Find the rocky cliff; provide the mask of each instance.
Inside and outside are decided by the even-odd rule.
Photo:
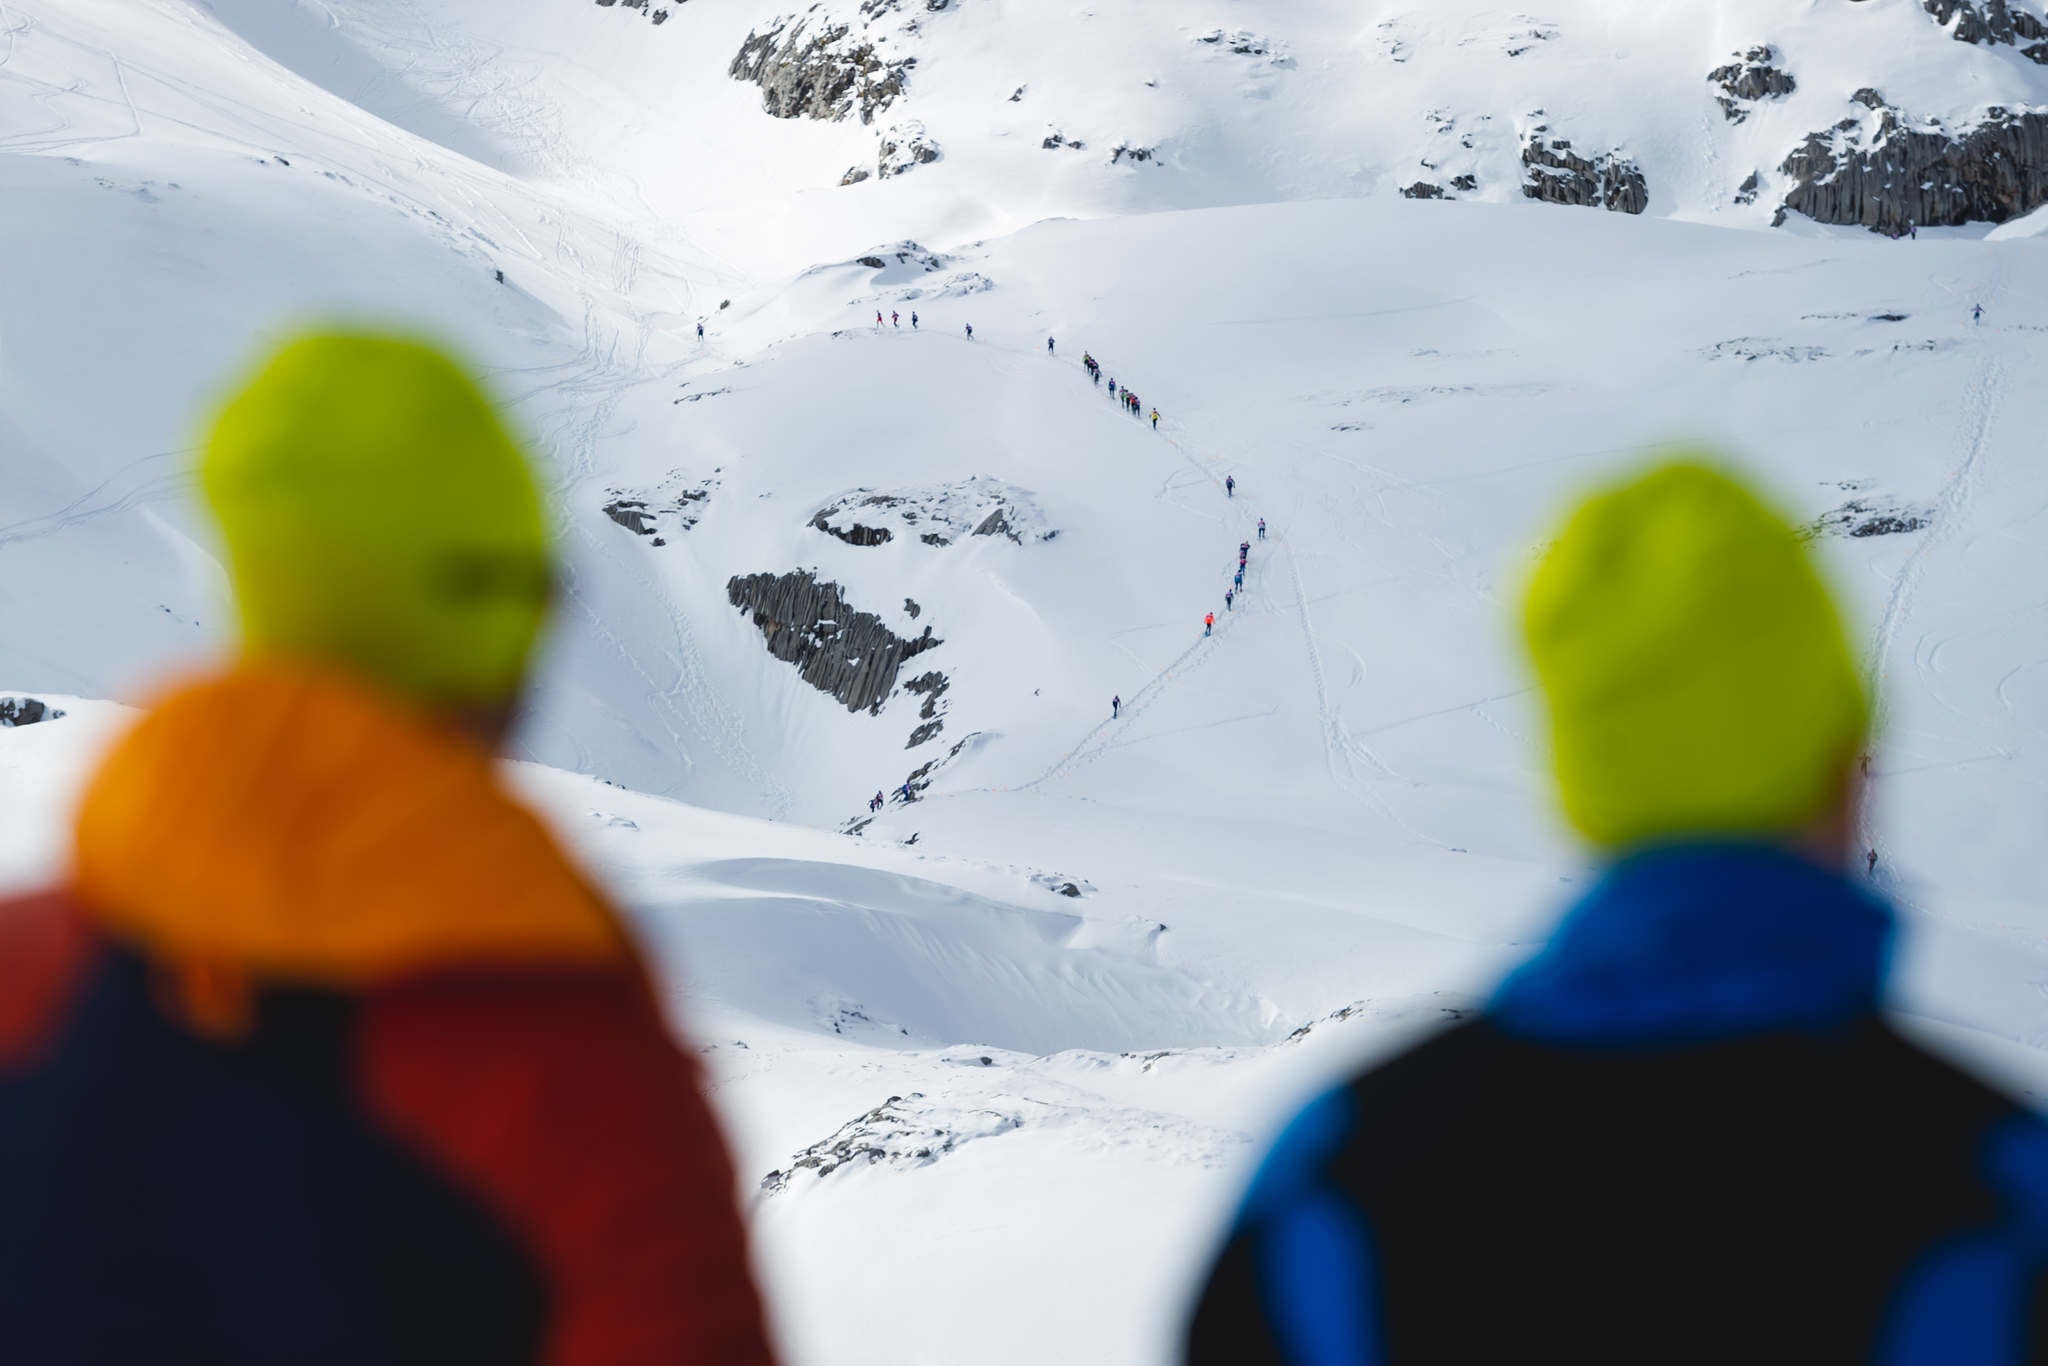
[[[1792,181],[1776,221],[1795,211],[1823,223],[1863,226],[1896,238],[1916,226],[1951,226],[1974,222],[2004,222],[2048,203],[2048,111],[1990,108],[1971,126],[1953,129],[1934,119],[1910,121],[1876,91],[1865,89],[1854,98],[1872,112],[1863,118],[1846,118],[1828,130],[1812,134],[1779,167]]]
[[[866,21],[874,17],[865,10],[859,23],[831,19],[816,10],[803,15],[785,16],[764,29],[750,33],[729,67],[731,77],[761,86],[765,111],[776,117],[839,121],[856,112],[862,123],[869,123],[902,95],[917,58],[911,54],[895,55],[888,35],[872,33]]]
[[[731,577],[726,588],[731,605],[750,615],[773,656],[795,666],[808,684],[830,695],[851,711],[877,713],[895,690],[902,663],[942,644],[927,625],[921,636],[907,640],[895,634],[878,615],[853,608],[836,582],[822,582],[809,570],[779,574],[763,573]]]
[[[1526,197],[1548,203],[1572,206],[1595,207],[1632,214],[1642,214],[1648,205],[1648,185],[1642,170],[1632,161],[1613,151],[1595,154],[1591,159],[1579,155],[1569,140],[1553,136],[1547,124],[1537,123],[1524,133],[1521,159],[1524,169],[1523,192]]]

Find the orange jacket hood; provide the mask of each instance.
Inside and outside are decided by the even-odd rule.
[[[344,679],[289,667],[254,664],[200,681],[165,697],[115,748],[86,792],[76,829],[75,890],[103,931],[157,958],[289,983],[345,987],[370,985],[433,969],[618,963],[632,956],[616,919],[535,818],[502,790],[489,754],[409,707]]]

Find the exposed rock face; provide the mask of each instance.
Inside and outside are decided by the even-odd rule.
[[[931,1165],[967,1142],[994,1137],[1022,1127],[1020,1115],[1001,1111],[940,1105],[926,1100],[922,1092],[892,1097],[873,1110],[845,1124],[828,1137],[797,1152],[786,1169],[769,1172],[761,1181],[761,1191],[770,1195],[783,1193],[801,1177],[823,1180],[843,1168],[863,1168],[878,1164],[905,1170]]]
[[[936,141],[930,137],[922,123],[913,120],[894,125],[881,136],[878,148],[877,175],[884,180],[940,159],[941,151]]]
[[[1122,144],[1112,150],[1111,164],[1115,165],[1127,160],[1136,163],[1154,162],[1157,154],[1156,147],[1138,147]]]
[[[1730,123],[1741,124],[1749,115],[1751,106],[1757,102],[1789,95],[1797,89],[1795,78],[1779,64],[1783,58],[1773,46],[1752,47],[1735,61],[1710,72],[1708,79],[1722,92],[1716,97]]]
[[[1419,181],[1401,189],[1401,196],[1408,199],[1421,199],[1440,200],[1446,198],[1446,192],[1442,186],[1427,182]]]
[[[1219,28],[1205,31],[1195,37],[1194,42],[1218,47],[1238,55],[1260,57],[1268,56],[1273,50],[1273,43],[1263,36],[1241,29],[1227,32]]]
[[[0,729],[31,725],[50,720],[61,719],[66,713],[60,709],[51,707],[38,698],[16,695],[12,696],[0,696]]]
[[[951,683],[945,674],[933,670],[903,684],[906,691],[925,698],[920,713],[921,724],[913,730],[906,748],[914,749],[938,735],[943,729],[942,700]]]
[[[1956,41],[1979,45],[2017,47],[2022,55],[2039,64],[2048,64],[2048,24],[2031,12],[2013,7],[2007,0],[1922,0],[1923,8],[1944,28],[1952,27],[1952,36]]]
[[[915,56],[887,57],[864,21],[875,13],[870,7],[859,26],[822,16],[818,11],[780,18],[766,29],[751,32],[728,69],[731,77],[761,86],[764,110],[776,117],[841,121],[857,110],[861,122],[868,123],[903,94]]]
[[[1521,158],[1524,168],[1524,196],[1544,202],[1572,206],[1595,207],[1632,214],[1642,214],[1648,205],[1648,186],[1638,165],[1616,152],[1601,153],[1590,159],[1577,155],[1568,139],[1552,137],[1547,125],[1537,124],[1524,134]]]
[[[2048,202],[2048,111],[1990,108],[1976,125],[1952,130],[1933,119],[1911,125],[1874,91],[1858,91],[1857,99],[1875,113],[1874,119],[1845,119],[1829,130],[1813,134],[1787,157],[1780,170],[1793,180],[1777,219],[1796,211],[1823,223],[1864,226],[1895,238],[1918,226],[2008,221]]]
[[[616,7],[626,10],[638,11],[654,25],[658,26],[665,23],[670,16],[670,9],[666,7],[657,7],[648,0],[594,0],[598,6],[607,8]],[[676,4],[687,3],[687,0],[672,0]]]
[[[1761,181],[1759,172],[1752,171],[1740,185],[1734,198],[1734,202],[1741,205],[1749,205],[1755,203],[1761,191]]]
[[[679,473],[669,477],[660,488],[650,492],[614,488],[607,491],[607,500],[602,509],[611,520],[637,535],[648,538],[654,546],[665,545],[667,535],[687,532],[697,525],[717,483],[715,479],[686,484]]]
[[[852,545],[879,546],[899,537],[942,548],[969,537],[1000,536],[1017,545],[1054,540],[1057,536],[1029,493],[994,479],[979,477],[933,488],[878,491],[862,488],[840,496],[815,512],[810,525]]]
[[[1079,138],[1069,139],[1060,131],[1056,129],[1048,133],[1041,145],[1046,150],[1065,148],[1076,151],[1085,150],[1086,143]]]
[[[1926,528],[1932,522],[1932,510],[1924,507],[1911,507],[1889,500],[1858,497],[1821,516],[1802,530],[1807,539],[1826,536],[1861,538],[1917,532]]]
[[[806,683],[830,695],[852,711],[877,713],[894,691],[902,663],[942,644],[928,625],[921,636],[907,640],[897,636],[879,616],[852,608],[836,583],[819,581],[811,571],[799,570],[783,574],[761,573],[730,578],[727,587],[730,603],[751,615],[773,656],[797,667]]]

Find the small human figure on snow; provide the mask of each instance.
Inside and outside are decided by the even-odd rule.
[[[1234,498],[1235,481],[1234,475],[1226,477],[1226,496]]]
[[[1215,618],[1213,611],[1211,611],[1205,615],[1205,628],[1204,633],[1205,637],[1212,635]]]
[[[1257,526],[1257,538],[1262,541],[1267,538],[1267,526],[1265,518],[1261,517],[1258,521]]]
[[[1120,695],[1113,696],[1112,703],[1112,720],[1120,718],[1121,702]]]

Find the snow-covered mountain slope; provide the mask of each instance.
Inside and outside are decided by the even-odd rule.
[[[2048,197],[2040,156],[2048,106],[2048,26],[2026,0],[1735,0],[1681,7],[1573,0],[1523,10],[1475,0],[1418,5],[1350,0],[1131,0],[1112,6],[1085,0],[651,0],[600,6],[567,0],[508,8],[491,0],[209,0],[223,20],[311,78],[418,132],[546,179],[689,221],[692,233],[738,264],[768,272],[796,270],[862,242],[994,237],[1044,218],[1406,192],[1501,203],[1543,197],[1762,226],[1788,200],[1828,222],[1952,223],[2025,211]],[[1833,161],[1788,164],[1815,136],[1835,147]]]
[[[71,714],[0,734],[0,877],[19,885],[59,868],[66,795],[119,715],[97,703],[219,647],[223,582],[185,481],[196,422],[239,363],[300,318],[406,319],[468,349],[551,462],[572,566],[564,614],[524,745],[523,781],[631,904],[720,1080],[783,1329],[804,1363],[1152,1361],[1257,1133],[1337,1063],[1464,1008],[1586,876],[1549,819],[1528,685],[1509,642],[1520,575],[1570,492],[1655,441],[1707,440],[1732,451],[1814,527],[1853,607],[1886,706],[1869,843],[1912,928],[1900,1001],[1910,1023],[2024,1089],[2046,1084],[2038,827],[2048,812],[2048,476],[2034,452],[2048,321],[2039,217],[1887,238],[1773,214],[1799,177],[1777,168],[1818,129],[1809,195],[1893,211],[1945,174],[2028,207],[2030,104],[2048,98],[2014,10],[1985,0],[1747,1],[1681,11],[1575,0],[1540,13],[1255,0],[954,0],[949,4],[534,0],[3,0],[0,13],[0,682]],[[1078,366],[1086,349],[1162,419],[1125,415]],[[1522,186],[1631,205],[1641,171],[1644,215],[1529,203]],[[1913,174],[1889,191],[1848,166],[1893,150]],[[1251,541],[1244,597],[1223,608],[1240,542]],[[1405,201],[1418,181],[1475,204]]]

